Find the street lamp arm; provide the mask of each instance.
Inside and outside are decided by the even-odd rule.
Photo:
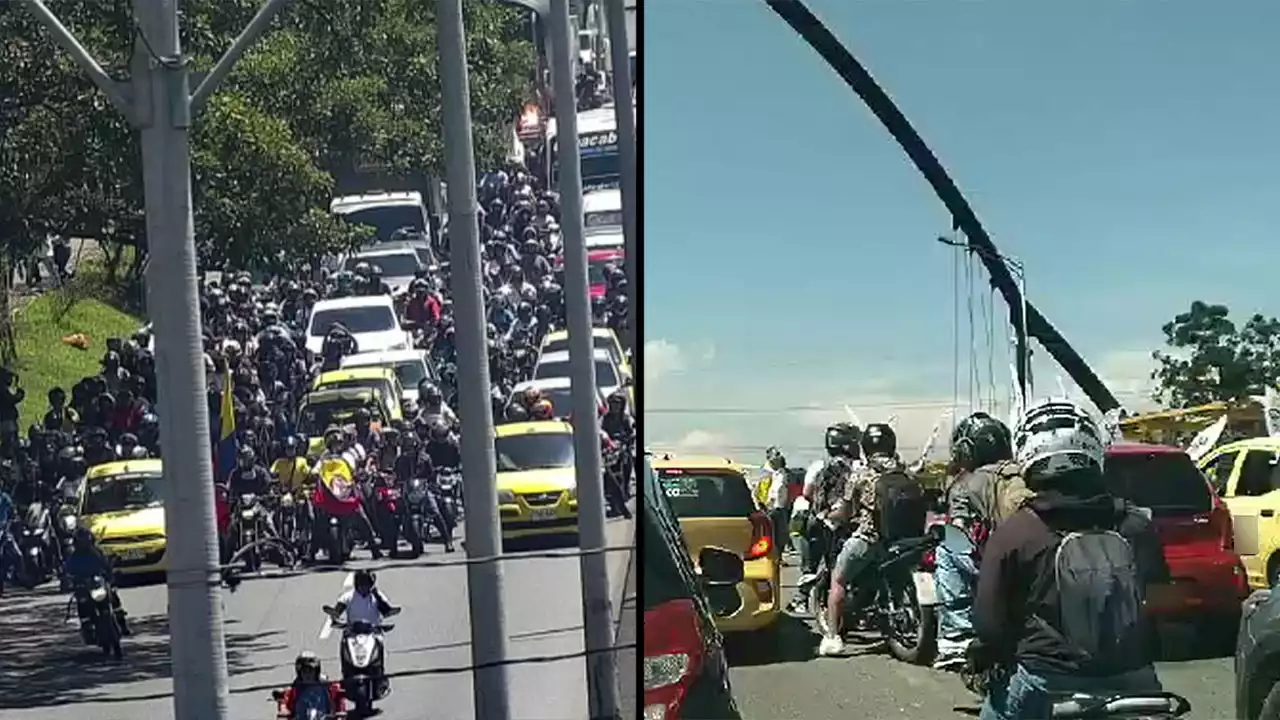
[[[33,15],[50,33],[57,44],[69,53],[78,66],[85,72],[96,86],[104,92],[113,106],[127,118],[132,120],[134,116],[134,107],[122,85],[110,77],[100,64],[41,0],[22,0]]]
[[[190,103],[192,115],[202,108],[208,99],[230,72],[236,63],[261,37],[278,14],[292,0],[269,0],[260,9],[244,29],[191,94]],[[34,3],[39,0],[29,0]]]

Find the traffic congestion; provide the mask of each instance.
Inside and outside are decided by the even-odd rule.
[[[782,663],[818,662],[811,672],[819,685],[845,673],[926,688],[950,703],[949,713],[969,708],[984,718],[1235,716],[1252,720],[1276,717],[1277,677],[1270,669],[1280,601],[1270,599],[1271,578],[1247,568],[1271,566],[1268,537],[1247,537],[1258,516],[1246,484],[1266,481],[1274,467],[1275,435],[1229,439],[1266,430],[1260,405],[1229,436],[1203,419],[1214,407],[1185,412],[1186,422],[1203,429],[1183,447],[1156,442],[1151,436],[1171,420],[1158,414],[1111,422],[1062,397],[1035,402],[1010,426],[981,411],[955,422],[944,477],[932,478],[923,461],[903,463],[891,423],[835,423],[824,432],[827,459],[792,468],[780,448],[769,448],[762,467],[730,459],[657,451],[646,454],[645,702],[654,717],[751,717],[754,712],[813,707],[799,691],[761,694],[754,685],[791,674]],[[1234,684],[1212,692],[1210,707],[1197,711],[1185,695],[1203,693],[1203,674],[1231,683],[1230,656],[1235,653]],[[941,712],[925,698],[894,698],[900,711]],[[698,659],[683,672],[668,659],[682,652]],[[884,663],[927,668],[888,671]]]
[[[345,254],[292,264],[287,273],[228,267],[201,268],[200,303],[224,605],[233,622],[281,622],[286,645],[258,648],[271,675],[253,701],[269,696],[281,717],[415,717],[428,692],[413,683],[470,669],[442,653],[459,644],[423,639],[466,630],[466,588],[459,563],[423,582],[421,559],[447,559],[466,538],[458,388],[472,372],[459,363],[452,298],[450,242],[419,191],[375,190],[334,198],[329,210],[338,218],[372,230],[368,243]],[[27,397],[18,374],[0,368],[3,411],[16,417],[21,406],[42,405],[39,422],[3,435],[4,473],[0,484],[0,600],[50,639],[24,657],[5,655],[6,690],[15,696],[0,707],[48,709],[74,695],[87,663],[95,692],[70,709],[97,717],[124,717],[92,702],[123,702],[128,718],[142,715],[151,696],[115,696],[113,686],[153,682],[167,625],[162,580],[169,561],[164,463],[200,461],[166,456],[159,413],[155,340],[149,323],[127,337],[106,338],[99,372],[50,389],[45,397]],[[554,141],[544,137],[523,157],[479,177],[481,259],[501,536],[508,553],[578,545],[578,516],[564,269]],[[619,191],[616,129],[601,131],[585,164],[597,189],[588,192],[590,309],[609,542],[618,549],[628,543],[636,464],[630,314]],[[565,655],[554,674],[541,668],[516,685],[552,683],[561,693],[533,705],[532,713],[576,714],[585,696],[580,655],[563,649],[582,642],[572,623],[530,629],[521,611],[512,630]],[[580,609],[575,556],[533,556],[528,570],[508,571],[510,592],[527,595],[545,581],[565,597],[556,610]],[[578,93],[586,113],[614,115],[614,106],[597,95],[606,88],[588,67]],[[441,705],[439,717],[470,717],[461,700]],[[301,611],[303,625],[323,624],[318,643],[295,629]],[[628,564],[625,554],[610,556],[610,580]],[[409,674],[404,692],[392,697],[393,675]],[[393,638],[419,639],[398,658]],[[323,577],[341,569],[339,590]]]

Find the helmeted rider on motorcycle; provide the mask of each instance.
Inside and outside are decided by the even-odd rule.
[[[937,565],[935,575],[940,603],[938,653],[934,666],[939,669],[957,669],[964,666],[967,646],[973,639],[972,606],[978,571],[977,560],[985,540],[1000,518],[999,505],[1018,506],[1030,495],[1021,479],[1020,467],[1012,459],[1012,441],[1009,429],[1000,421],[984,412],[976,412],[957,423],[951,434],[949,475],[952,479],[946,490],[947,524],[943,541],[936,550]],[[1018,493],[1016,500],[1010,493]]]
[[[835,655],[844,651],[841,633],[846,596],[856,583],[863,580],[874,558],[873,554],[882,539],[877,504],[877,483],[881,474],[905,470],[897,454],[896,434],[888,424],[877,423],[868,425],[861,435],[860,444],[866,465],[852,468],[839,496],[828,493],[833,509],[826,516],[838,526],[843,522],[847,534],[831,568],[831,577],[826,606],[829,632],[820,642],[818,652],[822,655]]]
[[[824,443],[828,456],[823,462],[814,483],[808,487],[806,498],[809,503],[808,521],[804,531],[806,551],[803,558],[797,593],[787,610],[791,614],[803,615],[808,613],[808,587],[818,576],[818,566],[826,556],[830,545],[833,526],[847,524],[827,517],[833,511],[832,504],[843,495],[844,486],[861,456],[859,443],[862,431],[853,423],[841,422],[832,425],[825,430]]]
[[[293,718],[299,707],[308,708],[318,707],[323,708],[324,716],[328,717],[343,708],[343,692],[340,683],[331,682],[323,675],[321,661],[318,655],[311,651],[302,651],[295,660],[295,677],[290,686],[277,696],[283,717]]]
[[[71,584],[75,587],[96,577],[102,577],[107,583],[111,597],[111,603],[116,615],[117,623],[122,635],[129,635],[129,630],[126,620],[127,615],[123,608],[118,594],[112,582],[113,570],[110,561],[98,547],[90,530],[84,527],[78,527],[73,536],[73,552],[64,559],[64,569]],[[91,618],[92,606],[86,603],[77,602],[77,611],[82,624]]]
[[[382,624],[382,620],[396,609],[376,586],[376,576],[370,571],[362,569],[355,572],[353,578],[353,587],[341,594],[333,608],[332,618],[340,619],[345,612],[348,625],[363,622],[376,627]],[[378,696],[384,695],[389,682],[385,676],[379,679]]]
[[[420,382],[418,387],[419,395],[417,407],[418,411],[417,418],[429,421],[435,417],[443,418],[452,431],[459,427],[459,420],[456,414],[444,401],[443,394],[438,386],[427,378]]]
[[[356,479],[361,463],[359,455],[348,447],[346,438],[342,430],[334,425],[325,430],[325,450],[317,460],[311,471],[316,480],[328,487],[322,472],[325,466],[334,461],[341,461],[346,465],[351,483],[348,489],[349,497],[336,498],[341,502],[352,498],[360,498],[360,490]],[[350,506],[357,523],[357,529],[369,545],[371,554],[374,559],[381,559],[382,553],[377,535],[362,502],[351,502]],[[331,494],[335,488],[330,487]]]

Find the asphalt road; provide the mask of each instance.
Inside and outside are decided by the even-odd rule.
[[[67,596],[50,585],[31,593],[13,592],[0,599],[0,719],[9,720],[66,720],[90,717],[100,720],[159,720],[173,717],[166,586],[156,584],[122,589],[122,599],[131,616],[133,636],[124,640],[125,660],[117,665],[81,643],[74,624],[64,623]],[[375,567],[380,588],[404,610],[387,638],[389,672],[422,671],[430,673],[392,680],[392,694],[379,703],[387,720],[471,720],[474,716],[470,664],[468,599],[465,567],[421,565],[454,559],[434,545],[420,561],[353,562],[348,567]],[[322,641],[324,618],[319,606],[334,602],[349,571],[310,571],[292,574],[268,571],[261,578],[247,579],[234,594],[223,590],[231,696],[230,717],[236,720],[275,716],[269,692],[291,681],[293,658],[304,648],[320,653],[327,675],[336,676],[339,632]],[[567,654],[583,651],[581,587],[578,558],[521,558],[518,554],[504,565],[507,625],[512,659]],[[508,668],[514,719],[557,720],[587,717],[585,660],[581,658],[513,665]],[[628,552],[607,553],[615,611],[620,607],[629,564]],[[608,545],[634,545],[633,524],[622,520],[609,521]],[[635,610],[620,619],[619,637],[635,642]],[[635,677],[635,652],[619,657],[619,675]]]
[[[767,647],[758,636],[729,637],[731,682],[744,718],[755,720],[786,718],[855,718],[874,720],[894,718],[976,718],[980,702],[959,683],[958,676],[896,662],[883,653],[874,636],[859,639],[866,641],[848,645],[849,658],[817,658],[815,652],[819,638],[807,623],[784,616],[774,648]],[[1191,719],[1222,720],[1234,717],[1232,660],[1228,658],[1191,657],[1169,657],[1156,667],[1167,690],[1183,695],[1192,703]],[[1178,627],[1163,628],[1165,647],[1191,649],[1189,632]],[[793,585],[798,573],[788,566],[783,571],[784,585]]]

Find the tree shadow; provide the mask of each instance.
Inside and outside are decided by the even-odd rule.
[[[167,683],[148,694],[148,688],[123,688],[129,684],[172,679],[168,617],[163,615],[129,618],[131,634],[122,641],[124,657],[120,662],[107,657],[97,648],[84,645],[80,636],[74,606],[68,611],[66,594],[37,603],[0,605],[6,619],[4,630],[6,640],[0,648],[0,710],[57,706],[88,702],[122,702],[171,696],[173,688]],[[251,634],[226,632],[226,649],[229,673],[245,672],[253,669],[249,661],[255,654],[275,651],[287,647],[272,637],[284,634],[280,629]]]

